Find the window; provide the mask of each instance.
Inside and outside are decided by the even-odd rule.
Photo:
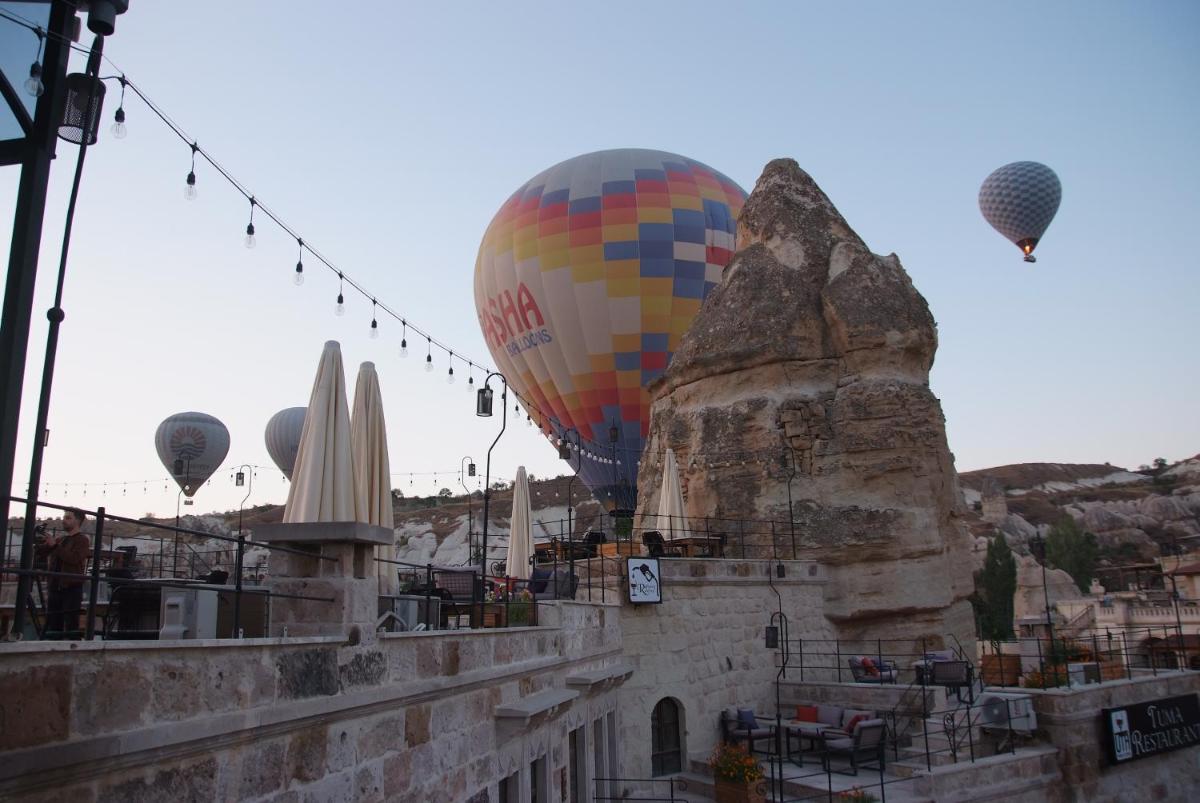
[[[531,803],[549,803],[547,764],[546,756],[542,756],[530,763],[530,783]]]
[[[678,706],[675,701],[669,698],[664,698],[655,707],[652,713],[652,775],[656,777],[681,772],[681,750]]]
[[[498,791],[498,799],[499,803],[517,803],[519,800],[519,773],[514,773],[501,780]]]
[[[587,799],[586,789],[584,787],[586,773],[585,768],[586,757],[584,728],[582,726],[569,732],[569,758],[570,766],[569,797],[570,803],[578,803]]]

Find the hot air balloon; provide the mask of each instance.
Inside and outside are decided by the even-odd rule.
[[[991,173],[982,184],[979,195],[979,206],[984,218],[1000,233],[1019,247],[1025,255],[1025,262],[1037,262],[1032,253],[1057,212],[1061,199],[1061,184],[1053,170],[1042,164],[1030,161],[1022,161],[1008,164]]]
[[[227,454],[231,442],[227,428],[215,417],[199,412],[185,412],[170,416],[158,426],[155,436],[155,446],[161,461],[177,482],[187,497],[192,497],[204,482],[217,470]]]
[[[288,479],[291,480],[306,414],[306,407],[292,407],[280,411],[273,415],[266,425],[264,436],[267,450],[271,458]]]
[[[613,508],[634,508],[638,463],[648,430],[648,383],[660,376],[707,295],[720,281],[734,251],[737,218],[747,194],[726,176],[693,159],[661,151],[619,148],[575,157],[543,171],[517,189],[494,216],[481,242],[475,270],[475,299],[480,324],[494,361],[548,438],[561,441],[573,428],[581,437],[578,474],[596,498]]]

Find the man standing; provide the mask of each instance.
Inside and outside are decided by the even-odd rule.
[[[55,631],[62,637],[68,631],[78,630],[79,615],[82,610],[82,595],[87,561],[90,550],[90,539],[80,530],[86,515],[78,509],[69,509],[64,512],[62,523],[65,534],[60,536],[49,536],[43,544],[37,547],[37,553],[47,555],[49,572],[79,576],[58,576],[53,574],[49,577],[46,632]]]

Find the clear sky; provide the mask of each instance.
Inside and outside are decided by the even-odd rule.
[[[456,350],[490,363],[474,313],[472,276],[479,239],[498,206],[529,177],[564,158],[607,147],[655,147],[700,159],[750,189],[767,160],[791,156],[810,172],[873,251],[898,254],[939,323],[940,346],[932,376],[959,470],[1030,461],[1147,463],[1159,455],[1173,461],[1200,452],[1199,278],[1193,241],[1200,214],[1200,6],[1193,2],[747,4],[682,2],[285,4],[214,0],[202,3],[133,2],[105,53],[183,128],[351,277]],[[398,358],[399,328],[381,320],[382,338],[369,340],[370,305],[349,294],[347,315],[334,317],[337,279],[308,259],[304,286],[292,286],[297,244],[260,218],[256,250],[242,247],[248,205],[206,166],[197,166],[199,200],[183,200],[189,150],[136,99],[126,97],[128,138],[103,137],[88,155],[73,242],[44,476],[50,497],[133,515],[173,512],[176,500],[153,448],[154,429],[170,413],[194,409],[217,415],[232,431],[227,464],[270,465],[261,430],[276,409],[306,404],[323,341],[341,341],[351,389],[359,361],[375,360],[383,389],[395,486],[411,494],[454,488],[463,455],[483,464],[499,419],[477,419],[463,381],[447,386],[444,354],[426,375],[419,343],[407,360]],[[981,180],[994,168],[1024,158],[1050,164],[1064,184],[1062,205],[1031,266],[979,217],[976,198]],[[75,149],[63,145],[53,176],[14,491],[24,492],[46,323]],[[519,464],[544,477],[565,467],[522,416],[493,451],[492,477],[510,480]],[[224,469],[197,496],[196,511],[236,508],[243,494]],[[0,242],[8,243],[18,170],[0,168]],[[262,470],[248,504],[283,501],[287,489],[277,472]],[[109,120],[118,100],[111,85],[104,112]]]

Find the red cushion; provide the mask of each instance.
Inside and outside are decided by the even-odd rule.
[[[818,719],[818,712],[816,706],[797,705],[795,719],[804,722],[816,722]]]
[[[868,676],[879,676],[879,670],[873,659],[867,657],[861,658],[861,666]]]
[[[868,719],[867,715],[857,715],[852,717],[847,724],[846,732],[852,735],[856,727],[859,723]]]

